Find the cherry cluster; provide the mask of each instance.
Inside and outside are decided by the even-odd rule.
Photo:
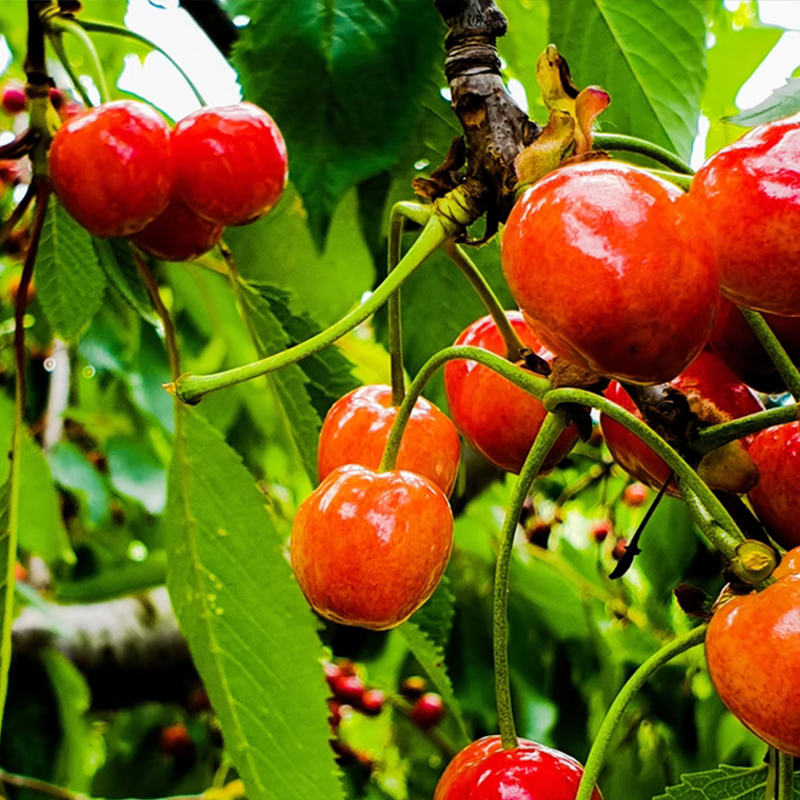
[[[100,237],[128,237],[145,251],[160,259],[179,261],[195,259],[218,243],[226,226],[249,224],[270,211],[281,195],[287,179],[287,155],[284,140],[275,122],[265,111],[248,102],[201,109],[181,120],[172,130],[161,115],[150,106],[136,101],[116,101],[92,108],[69,118],[55,134],[49,153],[50,176],[57,195],[70,215],[93,235]]]

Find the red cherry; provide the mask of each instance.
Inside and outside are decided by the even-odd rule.
[[[194,749],[194,743],[185,724],[181,723],[177,723],[172,725],[162,728],[159,735],[158,747],[162,754],[168,757],[179,759],[183,759],[191,755]]]
[[[268,212],[280,198],[288,176],[286,147],[279,129],[273,120],[264,110],[248,101],[233,105],[200,109],[179,122],[173,131],[177,193],[196,214],[222,225],[241,225],[254,221]]]
[[[456,755],[441,776],[433,800],[496,800],[501,797],[516,800],[574,800],[583,770],[579,762],[566,754],[525,739],[519,739],[519,747],[503,750],[501,738],[495,734],[473,742]],[[591,800],[603,800],[599,789],[595,788]]]
[[[701,418],[711,407],[728,419],[741,417],[763,410],[763,406],[754,394],[713,354],[707,351],[670,384],[686,394],[691,409],[700,412]],[[637,437],[621,425],[603,414],[601,418],[601,424],[606,442],[615,461],[633,477],[655,488],[661,488],[670,471],[668,465]],[[641,419],[641,414],[628,394],[619,383],[613,381],[606,391],[605,396]],[[669,494],[678,495],[677,485],[673,482],[668,489]],[[750,446],[753,436],[742,439],[744,446]]]
[[[298,583],[312,607],[323,616],[338,622],[378,630],[391,628],[404,621],[430,597],[442,576],[452,548],[453,518],[447,499],[440,489],[426,479],[406,471],[375,472],[359,465],[347,465],[335,469],[299,507],[292,530],[291,561]]]
[[[599,544],[602,543],[613,530],[613,526],[610,520],[603,520],[591,525],[590,534],[594,541]]]
[[[721,292],[735,303],[761,311],[790,316],[800,316],[800,115],[786,119],[756,127],[738,141],[714,154],[695,175],[689,195],[690,200],[698,215],[704,215],[708,222],[709,240],[720,270]]]
[[[71,100],[66,100],[58,111],[59,111],[59,115],[63,121],[69,120],[84,112],[87,109],[81,103]]]
[[[794,574],[800,573],[800,546],[790,549],[786,553],[770,577],[777,579]]]
[[[631,166],[614,162],[593,162],[560,168],[529,188],[513,208],[507,222],[502,245],[503,270],[514,297],[537,337],[555,354],[592,371],[640,383],[660,383],[674,378],[697,356],[705,344],[712,325],[718,287],[716,270],[697,223],[687,212],[686,198],[679,189]]]
[[[411,676],[403,681],[400,686],[400,694],[409,699],[416,699],[424,694],[427,684],[426,680],[419,676]]]
[[[363,683],[357,675],[341,675],[334,681],[332,686],[335,699],[341,703],[356,706],[360,704],[365,691]]]
[[[14,574],[16,582],[27,582],[29,577],[29,573],[27,568],[18,561],[14,565]]]
[[[3,86],[0,101],[5,112],[11,115],[15,115],[25,110],[27,106],[27,97],[24,86],[17,82],[8,82]]]
[[[163,118],[151,107],[143,103],[131,101],[116,101],[92,109],[64,123],[54,136],[49,155],[50,173],[54,189],[68,212],[93,235],[103,237],[123,237],[140,231],[166,208],[171,193],[173,170],[169,129]]]
[[[454,424],[471,446],[500,468],[515,473],[519,472],[546,415],[546,411],[540,401],[509,382],[493,371],[473,361],[453,360],[446,363],[444,369],[444,386],[450,413]],[[490,316],[486,316],[469,325],[457,339],[455,344],[478,347],[500,355],[505,354],[506,348],[500,332]],[[553,357],[541,344],[527,326],[519,312],[505,312],[508,319],[524,344],[537,354],[549,361]],[[544,464],[543,472],[551,469],[573,448],[578,436],[577,429],[572,424],[559,438]]]
[[[328,700],[329,711],[331,712],[328,718],[328,722],[331,729],[336,732],[341,722],[342,717],[341,714],[341,704],[333,700]]]
[[[224,226],[210,222],[196,215],[179,198],[174,197],[164,211],[143,229],[132,236],[131,240],[148,253],[159,259],[171,261],[187,261],[195,259],[209,250],[219,241],[224,230]]]
[[[385,695],[383,691],[377,689],[373,689],[364,692],[358,707],[360,711],[369,716],[377,716],[382,711],[385,701]]]
[[[623,500],[628,506],[637,507],[643,504],[647,498],[649,490],[643,483],[637,482],[628,485],[625,489],[623,495]]]
[[[328,411],[320,433],[318,453],[318,473],[321,481],[336,467],[351,463],[378,470],[388,437],[397,414],[397,408],[392,405],[392,392],[390,386],[370,385],[360,387],[339,399]],[[450,419],[424,398],[420,398],[415,405],[404,434],[397,461],[397,469],[409,471],[427,478],[448,495],[452,492],[457,474],[460,455],[460,446],[458,434]]]
[[[425,693],[416,701],[410,713],[410,719],[419,727],[425,731],[437,725],[443,718],[445,713],[445,709],[443,701],[440,695],[436,693]]]
[[[624,538],[620,538],[615,541],[611,554],[612,558],[616,561],[620,561],[627,551],[628,545],[628,540]]]
[[[798,478],[800,474],[800,434],[797,423],[788,423],[763,430],[755,435],[749,453],[759,470],[759,481],[748,495],[754,510],[773,538],[784,547],[791,548],[800,545],[800,496],[798,492]]]
[[[722,701],[742,723],[769,744],[790,755],[800,756],[800,695],[797,691],[797,677],[800,673],[800,574],[781,578],[761,592],[736,597],[722,605],[713,616],[708,629],[705,647],[710,677]]]
[[[49,93],[50,102],[55,110],[58,111],[61,109],[64,103],[64,95],[61,90],[55,87],[51,87]]]

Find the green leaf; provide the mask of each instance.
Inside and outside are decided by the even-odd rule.
[[[130,244],[124,239],[101,239],[93,236],[92,242],[101,266],[112,286],[116,288],[130,305],[135,309],[144,320],[153,325],[158,325],[158,317],[153,308],[151,299],[139,276],[134,259]]]
[[[610,93],[613,102],[600,118],[602,128],[645,138],[672,149],[685,159],[689,158],[697,128],[701,94],[706,77],[705,49],[706,31],[701,4],[693,0],[562,0],[550,6],[550,37],[568,61],[575,82],[581,88],[591,84],[599,84]]]
[[[151,514],[158,514],[163,511],[166,500],[166,472],[163,465],[144,440],[113,438],[108,440],[106,450],[110,482],[118,492],[138,500]]]
[[[98,525],[108,518],[110,509],[110,494],[104,479],[78,447],[69,442],[60,442],[46,454],[47,460],[56,482],[63,487],[81,495],[86,508],[88,520],[93,525]]]
[[[432,66],[442,59],[443,24],[432,3],[397,2],[392,0],[239,0],[231,4],[230,13],[250,16],[250,24],[242,30],[232,58],[240,74],[245,97],[264,107],[276,120],[288,143],[290,170],[308,212],[310,227],[318,247],[322,247],[333,210],[348,188],[395,165],[415,121],[420,89]]]
[[[800,78],[788,78],[785,85],[774,90],[767,99],[752,108],[730,117],[726,117],[726,121],[742,126],[750,127],[767,123],[793,115],[800,111]]]
[[[315,632],[316,621],[292,577],[283,553],[283,544],[249,473],[218,432],[196,412],[179,407],[174,458],[170,474],[166,529],[168,533],[168,588],[182,630],[222,726],[226,744],[252,800],[334,800],[344,798],[328,743],[326,688],[320,663],[323,653]]]
[[[60,203],[52,197],[46,215],[34,273],[38,294],[47,317],[53,329],[66,339],[72,339],[90,321],[100,307],[106,285],[105,275],[100,266],[90,235],[72,219]]]
[[[455,598],[451,591],[449,578],[445,574],[430,599],[413,615],[412,620],[431,641],[439,648],[444,650],[449,640],[455,612],[454,604]]]
[[[747,768],[721,765],[717,770],[681,776],[681,785],[667,788],[666,794],[657,796],[654,800],[764,800],[768,771],[767,767]],[[796,773],[794,797],[800,799],[800,773]]]

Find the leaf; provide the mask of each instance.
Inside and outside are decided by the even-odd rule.
[[[705,49],[706,29],[700,4],[692,0],[564,0],[550,5],[550,37],[568,61],[577,86],[598,84],[611,94],[612,103],[602,116],[603,128],[642,137],[672,149],[685,159],[689,158],[697,128],[701,94],[706,77]]]
[[[166,528],[168,535],[168,588],[180,625],[222,725],[225,742],[252,800],[335,800],[344,798],[328,742],[326,688],[320,662],[323,652],[316,635],[315,620],[292,577],[283,554],[283,544],[248,471],[216,430],[193,410],[178,408],[174,457],[170,475]]]
[[[163,465],[144,441],[131,439],[113,438],[106,443],[106,451],[108,462],[109,479],[113,487],[120,493],[136,499],[152,514],[160,514],[164,509],[166,498],[166,473]]]
[[[395,165],[414,124],[421,86],[432,67],[442,59],[441,43],[445,29],[432,3],[348,0],[237,0],[230,8],[231,15],[244,14],[250,17],[250,24],[242,30],[232,59],[240,74],[245,97],[264,107],[276,119],[288,144],[290,170],[309,215],[309,225],[318,248],[322,246],[335,207],[348,188]]]
[[[64,441],[59,443],[48,452],[46,457],[56,482],[65,488],[82,495],[82,502],[86,508],[88,520],[94,526],[98,525],[108,518],[110,510],[110,496],[106,483],[101,475],[81,451],[71,442]]]
[[[730,117],[726,117],[726,121],[742,126],[752,127],[784,118],[800,112],[800,78],[788,78],[785,85],[774,90],[767,99],[752,108]]]
[[[139,276],[134,259],[130,244],[124,239],[101,239],[93,236],[92,241],[100,264],[110,282],[121,294],[130,305],[144,320],[153,325],[158,325],[158,317],[153,308],[151,299]]]
[[[681,776],[681,785],[667,788],[666,794],[657,796],[654,800],[764,800],[768,770],[766,766],[754,768],[737,767],[721,765],[717,770]],[[796,773],[794,797],[800,800],[800,773]]]
[[[46,315],[53,329],[66,339],[74,338],[82,327],[86,325],[100,308],[106,284],[106,278],[99,264],[90,235],[71,218],[63,206],[53,197],[48,208],[34,270],[37,291]]]
[[[444,650],[449,640],[455,613],[455,598],[451,591],[449,578],[445,574],[430,599],[413,615],[412,620],[429,639],[439,648]]]

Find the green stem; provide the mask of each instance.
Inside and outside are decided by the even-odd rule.
[[[723,445],[772,426],[792,422],[797,420],[800,407],[796,404],[790,404],[755,413],[744,417],[708,427],[700,430],[690,445],[695,452],[702,454],[709,452]]]
[[[707,626],[703,625],[677,638],[650,657],[636,670],[618,694],[606,714],[595,739],[588,757],[575,800],[590,800],[598,779],[609,746],[616,727],[634,696],[659,668],[674,658],[704,641],[706,634]]]
[[[192,91],[201,105],[207,105],[202,95],[193,82],[177,61],[170,56],[164,49],[149,39],[135,32],[123,27],[103,22],[80,19],[75,22],[86,31],[100,33],[105,33],[125,37],[142,43],[164,56],[178,71]]]
[[[794,760],[792,756],[778,751],[777,794],[777,800],[794,800]]]
[[[669,182],[677,186],[681,189],[686,192],[690,190],[693,180],[692,176],[668,171],[664,170],[652,169],[647,168],[646,171],[653,175]]]
[[[800,373],[791,360],[780,342],[762,316],[758,312],[743,308],[738,308],[764,347],[795,400],[800,402]]]
[[[777,750],[771,746],[768,751],[768,770],[765,788],[764,800],[775,800],[777,788]]]
[[[388,326],[388,342],[389,346],[392,400],[393,406],[399,406],[402,402],[405,392],[405,376],[403,362],[403,355],[401,319],[401,291],[399,287],[390,296],[387,304]],[[400,209],[396,205],[391,212],[388,251],[388,257],[387,276],[391,274],[401,260],[403,228],[405,219]]]
[[[546,395],[543,402],[547,410],[553,410],[563,403],[575,403],[598,409],[627,428],[659,455],[675,473],[682,485],[692,490],[703,505],[728,536],[711,538],[712,543],[730,560],[734,557],[736,548],[732,546],[734,540],[739,543],[745,538],[729,513],[705,483],[681,456],[665,441],[642,421],[631,413],[603,397],[584,390],[572,389],[554,389]]]
[[[78,76],[69,60],[63,42],[61,33],[49,33],[48,38],[58,58],[65,70],[72,84],[86,106],[90,108],[94,106],[85,88],[80,81]]]
[[[426,362],[413,380],[399,409],[388,438],[379,471],[393,470],[395,466],[404,430],[414,407],[428,381],[436,371],[448,361],[458,359],[473,360],[491,369],[532,395],[541,399],[549,389],[549,382],[545,379],[519,367],[500,356],[487,350],[469,346],[453,346],[439,351]]]
[[[81,26],[76,22],[61,16],[48,17],[46,25],[55,34],[66,32],[80,40],[90,57],[97,80],[97,86],[102,103],[108,102],[109,94],[103,71],[95,48],[90,38]],[[76,88],[80,85],[78,81]]]
[[[592,137],[593,147],[597,149],[612,151],[622,151],[636,153],[646,156],[651,159],[662,164],[673,171],[687,175],[693,175],[694,171],[690,165],[668,150],[654,143],[631,136],[620,134],[594,133]]]
[[[196,404],[207,394],[269,373],[307,357],[326,347],[350,331],[380,308],[394,292],[439,246],[461,229],[461,225],[450,217],[434,213],[417,239],[397,266],[377,288],[365,302],[325,330],[305,341],[282,352],[239,367],[208,375],[197,375],[185,374],[172,384],[165,387],[186,404]]]
[[[490,314],[502,336],[506,346],[506,355],[509,360],[515,361],[519,360],[521,352],[529,349],[520,339],[507,317],[504,309],[490,286],[477,266],[467,255],[463,248],[453,242],[449,242],[444,248],[453,261],[470,283]]]
[[[508,603],[510,568],[514,539],[522,507],[535,477],[540,471],[547,456],[568,423],[560,412],[550,412],[545,418],[515,484],[503,524],[496,566],[493,602],[493,639],[495,686],[498,721],[503,747],[509,749],[518,746],[511,699],[508,648]]]
[[[718,522],[713,518],[694,492],[679,480],[678,481],[682,496],[695,523],[703,536],[716,545],[721,551],[725,552],[719,542],[726,542],[725,549],[734,551],[741,541],[734,538],[720,526]]]

